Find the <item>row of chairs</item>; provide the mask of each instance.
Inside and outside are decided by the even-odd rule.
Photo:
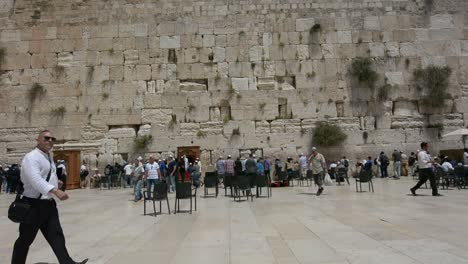
[[[234,199],[240,201],[242,196],[245,196],[248,201],[249,196],[253,201],[253,194],[251,190],[252,188],[256,188],[256,197],[271,197],[272,193],[270,185],[271,181],[266,175],[259,175],[255,173],[250,174],[246,174],[242,174],[232,175],[227,175],[222,178],[223,183],[225,191],[225,196],[229,196],[227,194],[228,188],[230,191],[230,196],[234,197]],[[220,178],[216,172],[206,172],[204,180],[204,197],[217,197],[219,193],[219,188]],[[267,189],[267,196],[261,196],[263,187]],[[210,195],[209,190],[210,188],[215,188],[215,193]]]
[[[175,202],[174,209],[174,215],[178,212],[190,212],[192,215],[193,203],[194,199],[194,210],[197,211],[197,187],[193,186],[192,182],[176,182]],[[159,202],[159,214],[163,213],[162,212],[162,202],[166,201],[168,213],[170,214],[171,210],[170,210],[168,194],[168,187],[166,182],[160,182],[155,184],[150,195],[147,191],[143,191],[144,207],[144,215],[146,215],[146,202],[152,202],[153,204],[154,216],[157,217],[156,208],[156,202]],[[190,200],[190,211],[180,211],[180,200]]]
[[[438,185],[442,186],[443,189],[447,189],[451,186],[452,186],[458,189],[464,189],[468,188],[468,167],[462,166],[457,166],[455,167],[453,172],[445,172],[440,166],[436,168],[436,180],[438,184]]]

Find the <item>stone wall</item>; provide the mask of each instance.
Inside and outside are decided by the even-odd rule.
[[[154,138],[146,152],[166,155],[180,146],[200,146],[205,164],[219,155],[246,153],[253,151],[261,155],[285,157],[308,151],[311,145],[311,132],[317,121],[328,121],[341,127],[349,135],[343,147],[321,150],[332,157],[347,155],[352,158],[375,155],[382,150],[391,151],[394,147],[413,152],[422,140],[433,142],[435,149],[460,148],[462,144],[459,139],[440,139],[441,134],[468,125],[468,2],[461,0],[426,1],[422,0],[372,0],[220,1],[83,0],[79,1],[59,0],[46,1],[4,0],[0,5],[0,45],[4,54],[1,59],[0,130],[0,162],[15,162],[34,145],[34,134],[41,128],[51,128],[65,146],[82,147],[90,159],[111,159],[115,154],[128,153],[130,158],[146,151],[134,149],[133,139],[138,135],[152,134]],[[452,68],[449,91],[453,99],[446,100],[445,106],[437,109],[425,107],[420,103],[421,93],[413,86],[412,71],[430,65],[446,65]],[[352,59],[357,57],[371,57],[379,76],[378,87],[386,82],[394,87],[385,101],[376,101],[366,87],[352,80],[349,71]],[[47,92],[33,98],[29,95],[33,82],[42,85]]]

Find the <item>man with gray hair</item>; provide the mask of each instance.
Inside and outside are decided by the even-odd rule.
[[[314,182],[317,184],[319,188],[316,194],[318,197],[323,191],[323,178],[324,176],[327,172],[327,168],[326,161],[323,155],[319,153],[315,147],[313,147],[312,150],[312,154],[309,159],[310,167],[312,171],[314,179]]]

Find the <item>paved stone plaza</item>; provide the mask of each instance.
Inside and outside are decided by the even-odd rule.
[[[468,263],[468,190],[456,190],[440,191],[445,197],[432,197],[429,190],[419,190],[421,196],[415,197],[407,195],[414,180],[404,179],[399,181],[375,179],[375,193],[356,193],[353,185],[328,187],[320,198],[312,194],[316,189],[305,187],[275,188],[271,199],[261,198],[253,201],[237,203],[223,195],[217,198],[198,198],[198,211],[191,214],[185,213],[157,216],[143,216],[143,202],[137,203],[131,202],[130,189],[109,191],[89,190],[70,190],[71,200],[60,204],[61,220],[66,235],[69,252],[77,259],[90,257],[90,263],[206,263],[261,264],[266,263],[289,264],[301,263],[328,264],[361,263],[393,263],[397,264],[418,263]],[[0,263],[9,263],[13,243],[17,236],[17,226],[9,221],[6,216],[8,206],[14,195],[0,194]],[[58,263],[53,254],[40,233],[30,250],[29,263]],[[172,194],[170,200],[172,210],[174,203]],[[188,207],[188,201],[183,201],[181,205]]]

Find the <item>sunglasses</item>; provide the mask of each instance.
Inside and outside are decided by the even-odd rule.
[[[56,140],[56,138],[54,137],[44,136],[44,138],[46,141],[50,141],[55,142]]]

